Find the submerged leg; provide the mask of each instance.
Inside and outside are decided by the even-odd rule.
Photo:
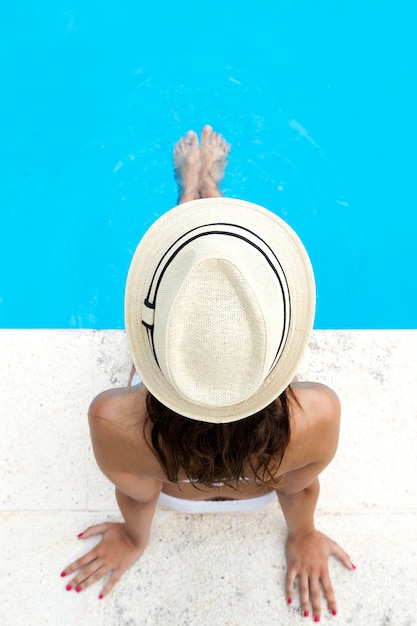
[[[175,178],[179,186],[179,204],[199,198],[199,180],[201,167],[200,152],[198,142],[198,137],[194,131],[188,131],[188,133],[178,141],[174,149],[174,158]]]
[[[206,125],[202,130],[200,151],[201,157],[200,186],[199,184],[201,197],[220,197],[222,194],[219,188],[220,181],[223,179],[227,162],[227,156],[230,149],[230,145],[226,141],[221,134],[213,132],[212,126]]]

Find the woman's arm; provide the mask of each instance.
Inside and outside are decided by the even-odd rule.
[[[285,518],[289,534],[305,533],[314,530],[314,514],[319,494],[320,489],[318,477],[317,476],[309,486],[295,493],[287,493],[278,490],[277,493],[281,508]]]
[[[348,555],[338,544],[322,533],[315,529],[313,517],[319,491],[319,481],[316,477],[312,484],[300,492],[289,496],[278,493],[279,500],[288,526],[288,535],[286,545],[287,568],[286,593],[288,604],[292,603],[295,578],[299,579],[299,590],[302,612],[305,617],[309,616],[310,602],[312,607],[314,619],[319,622],[321,612],[320,601],[321,597],[320,584],[326,598],[329,610],[333,615],[337,615],[337,606],[328,568],[328,557],[332,555],[336,556],[346,568],[352,570],[354,567]]]
[[[89,418],[94,451],[98,465],[103,472],[116,486],[116,499],[124,519],[124,523],[104,523],[87,528],[78,538],[86,539],[101,533],[101,541],[81,558],[75,561],[64,570],[63,575],[77,573],[67,586],[68,590],[74,589],[79,593],[111,572],[110,577],[99,596],[100,600],[111,591],[122,575],[143,554],[148,541],[155,509],[162,486],[162,482],[139,472],[132,473],[126,470],[126,457],[118,444],[118,432],[111,420],[90,413]]]
[[[301,466],[285,475],[282,487],[276,491],[287,524],[288,534],[286,545],[287,569],[286,592],[288,604],[292,603],[295,580],[298,576],[301,607],[304,616],[308,616],[311,604],[315,620],[319,621],[321,612],[320,603],[320,584],[323,589],[329,609],[335,616],[337,607],[328,569],[328,558],[332,553],[349,569],[355,569],[349,557],[334,541],[315,529],[314,516],[320,489],[318,476],[329,463],[336,452],[339,434],[340,406],[337,396],[326,387],[315,387],[315,397],[311,405],[309,442],[307,450],[299,454],[304,456]],[[304,436],[298,445],[304,441]]]
[[[154,496],[150,502],[142,502],[134,499],[128,496],[124,493],[116,486],[116,499],[120,510],[124,519],[126,532],[129,536],[135,545],[147,544],[149,537],[152,523],[160,490],[159,486]]]

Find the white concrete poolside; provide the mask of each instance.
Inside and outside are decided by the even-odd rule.
[[[283,626],[311,623],[312,618],[302,618],[296,598],[291,608],[286,605],[284,590],[285,567],[284,554],[285,525],[277,504],[252,514],[193,516],[158,509],[149,546],[143,558],[126,574],[109,598],[98,601],[99,584],[79,594],[65,591],[66,579],[60,579],[60,571],[87,547],[75,538],[87,525],[119,517],[112,487],[96,467],[90,445],[86,413],[91,398],[104,388],[126,385],[130,363],[123,331],[0,330],[1,515],[0,626],[156,626]],[[417,610],[414,604],[417,588],[417,331],[315,331],[299,377],[328,383],[340,394],[343,410],[343,425],[337,457],[321,477],[322,488],[316,525],[347,549],[358,570],[349,572],[333,559],[330,566],[338,601],[338,617],[331,617],[324,609],[321,623],[362,626],[417,624]]]

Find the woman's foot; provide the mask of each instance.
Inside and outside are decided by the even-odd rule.
[[[227,161],[226,161],[230,146],[220,134],[214,132],[211,126],[207,125],[202,129],[200,154],[201,156],[201,165],[199,190],[202,198],[207,197],[218,197],[222,196],[219,186],[220,181],[223,179]]]
[[[178,141],[174,149],[174,157],[175,179],[178,183],[180,192],[179,203],[185,202],[199,198],[199,187],[201,164],[199,147],[197,134],[193,131],[188,131],[188,133]]]

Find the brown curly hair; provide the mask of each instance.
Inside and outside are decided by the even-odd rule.
[[[249,473],[253,475],[257,483],[275,488],[279,487],[281,483],[276,474],[290,440],[289,396],[297,402],[290,385],[275,401],[257,413],[243,419],[229,423],[215,424],[198,421],[181,416],[166,407],[148,392],[146,400],[147,414],[145,426],[149,419],[151,423],[151,441],[153,450],[161,464],[169,481],[178,484],[178,475],[182,470],[194,486],[213,487],[217,482],[237,489],[239,481]]]

